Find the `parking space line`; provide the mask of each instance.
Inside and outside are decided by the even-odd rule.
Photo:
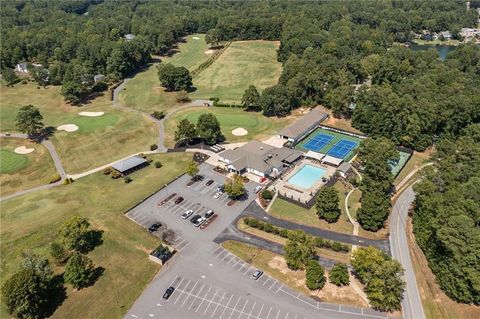
[[[273,308],[273,307],[272,305],[268,312],[266,319],[268,319]]]
[[[234,255],[233,256],[227,263],[227,265],[231,263],[230,262],[234,261],[239,258]]]
[[[181,306],[182,307],[184,306],[185,302],[189,299],[190,295],[190,293],[188,296],[184,301]],[[193,291],[194,287],[195,288],[198,283],[198,281],[196,282],[195,283],[191,291]],[[187,288],[184,289],[188,292]]]
[[[212,287],[210,286],[208,290],[205,294],[200,304],[197,308],[195,312],[196,312],[200,309],[202,305],[205,300],[206,297],[209,293]]]
[[[273,283],[268,289],[268,290],[272,290],[270,289],[277,284],[277,282],[274,278]]]
[[[214,250],[213,250],[211,254],[213,255],[217,255],[219,250],[220,252],[223,248],[220,246],[219,246]]]
[[[204,312],[205,315],[207,311],[215,297],[220,289],[217,289],[212,299],[208,301],[210,302],[209,303],[207,307]]]
[[[288,318],[289,313],[287,311],[285,318],[285,319],[289,319]]]
[[[236,303],[231,313],[230,312],[230,316],[227,318],[230,319],[232,315],[236,309],[236,307],[241,298],[240,296]]]
[[[219,318],[222,318],[223,315],[228,306],[228,305],[233,297],[233,294],[232,294],[229,299],[222,312],[223,313],[221,313]]]
[[[277,314],[275,318],[276,319],[278,319],[278,317],[280,313],[280,309],[279,309]]]
[[[251,317],[249,316],[251,316],[254,309],[256,305],[256,301],[255,300],[253,307],[252,307],[250,312],[247,317],[247,319]]]
[[[267,277],[267,279],[263,282],[262,286],[266,286],[264,285],[272,279],[268,277]]]
[[[212,319],[214,315],[222,301],[226,293],[227,292],[224,292],[217,305],[214,311],[211,316]]]
[[[224,256],[228,254],[228,251],[224,250],[220,253],[216,256],[216,257],[222,260],[224,259],[222,258],[226,257]]]
[[[246,302],[243,307],[241,311],[240,310],[240,314],[239,319],[241,316],[244,312],[244,310],[249,301],[247,298]]]
[[[194,299],[188,309],[189,311],[194,304],[195,300],[198,296],[199,296],[205,285],[205,283],[204,283],[198,292],[197,294],[196,292]]]

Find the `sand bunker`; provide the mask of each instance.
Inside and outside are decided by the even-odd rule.
[[[32,148],[28,148],[25,146],[22,146],[15,148],[14,152],[18,154],[28,154],[34,151],[36,149]]]
[[[248,131],[246,129],[242,128],[236,128],[232,130],[232,134],[235,136],[244,136],[248,134]]]
[[[211,54],[215,53],[216,50],[210,49],[206,50],[203,52],[206,54]]]
[[[96,117],[104,115],[104,112],[88,112],[84,111],[84,112],[77,113],[81,116],[94,117]]]
[[[80,128],[77,125],[73,124],[66,124],[57,127],[57,130],[62,130],[68,132],[73,132],[78,130]]]
[[[199,40],[201,38],[197,37],[192,37],[192,39]]]

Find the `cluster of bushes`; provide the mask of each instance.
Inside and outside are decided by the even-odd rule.
[[[274,194],[273,193],[273,192],[269,190],[265,190],[261,193],[261,197],[266,200],[270,200],[272,199]]]
[[[160,168],[164,165],[159,161],[155,161],[154,164],[155,168]]]
[[[158,145],[156,144],[151,144],[150,146],[150,150],[153,151],[158,149]]]
[[[254,218],[245,218],[244,222],[247,226],[258,229],[265,232],[274,234],[279,236],[283,238],[289,238],[289,236],[292,231],[288,230],[288,229],[276,227],[269,223],[258,220]],[[350,251],[350,246],[336,241],[327,240],[320,237],[311,236],[313,240],[315,246],[319,248],[330,249],[336,252],[344,252],[346,253]]]
[[[158,120],[159,120],[163,119],[166,115],[165,112],[162,111],[158,112],[160,111],[155,111],[149,115],[153,116],[152,117]]]
[[[245,107],[241,104],[231,104],[223,103],[219,102],[220,98],[216,97],[211,97],[210,100],[213,101],[213,106],[218,107],[230,107],[239,108],[243,108]]]
[[[117,179],[121,177],[122,175],[122,174],[111,167],[108,167],[104,169],[103,172],[104,175],[110,175],[112,179]]]

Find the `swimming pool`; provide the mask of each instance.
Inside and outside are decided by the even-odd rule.
[[[319,180],[325,175],[327,169],[325,169],[308,164],[304,166],[290,178],[288,179],[288,183],[289,183],[304,189],[309,189]]]

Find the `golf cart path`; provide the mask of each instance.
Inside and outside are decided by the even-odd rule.
[[[47,189],[57,186],[62,184],[67,175],[64,169],[60,158],[53,144],[49,140],[43,139],[41,142],[42,145],[47,148],[54,163],[57,172],[60,176],[60,180],[58,182],[50,184],[42,185],[29,189],[17,192],[0,198],[0,201],[6,200],[12,198],[33,192],[40,190]],[[11,138],[28,139],[28,136],[26,134],[16,133],[11,133],[8,135],[5,133],[0,133],[0,138]]]

